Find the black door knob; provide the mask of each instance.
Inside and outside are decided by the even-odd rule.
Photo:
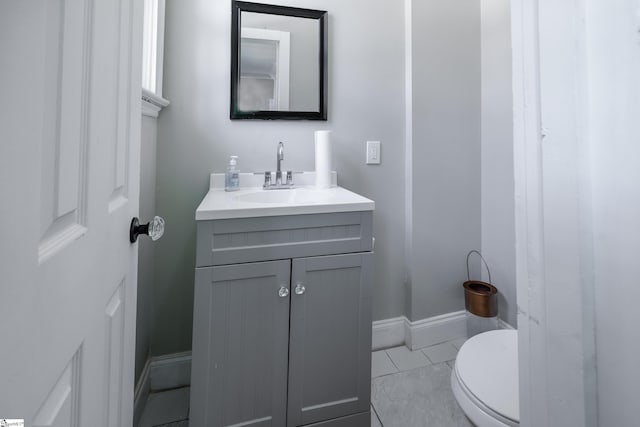
[[[140,234],[146,234],[154,241],[158,240],[164,233],[164,227],[165,223],[164,219],[156,215],[153,220],[146,224],[140,224],[137,217],[132,218],[129,232],[130,242],[135,243],[137,239]]]

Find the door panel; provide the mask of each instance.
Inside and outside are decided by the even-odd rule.
[[[120,420],[119,416],[122,410],[121,400],[119,397],[122,387],[122,383],[124,371],[125,330],[125,315],[126,311],[125,302],[125,292],[126,288],[124,279],[119,285],[107,304],[104,314],[105,318],[105,374],[106,382],[105,386],[106,408],[106,413],[105,426],[110,427],[118,427]]]
[[[79,427],[79,396],[80,372],[79,368],[80,358],[80,350],[74,354],[74,355],[62,374],[46,398],[34,417],[33,427]]]
[[[48,1],[44,15],[45,45],[44,66],[48,72],[44,75],[43,106],[49,112],[44,114],[41,164],[40,225],[39,261],[43,262],[86,233],[86,187],[81,184],[87,181],[87,159],[85,155],[87,146],[88,116],[82,113],[89,96],[90,51],[88,44],[90,28],[89,1],[71,0]]]
[[[194,305],[194,319],[190,422],[191,427],[213,427],[234,425],[251,426],[285,426],[286,410],[289,322],[289,296],[279,296],[280,288],[288,289],[290,280],[290,260],[201,268],[196,270]]]
[[[0,94],[0,192],[2,199],[0,213],[0,342],[4,346],[0,374],[0,416],[25,420],[25,425],[48,426],[126,426],[132,425],[136,292],[137,246],[128,242],[129,220],[138,213],[140,111],[141,2],[130,0],[65,0],[27,1],[11,0],[3,3],[0,15]],[[115,171],[119,168],[128,176],[127,198],[120,201],[117,209],[110,209]],[[119,157],[109,153],[114,146],[123,147]]]
[[[369,410],[370,393],[371,309],[371,253],[365,253],[309,258],[294,259],[292,266],[292,293],[291,297],[288,416],[287,426],[298,426]],[[294,291],[298,285],[304,286],[304,292],[299,294]]]

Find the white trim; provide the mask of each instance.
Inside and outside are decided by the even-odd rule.
[[[133,425],[137,426],[147,402],[150,393],[165,390],[188,386],[190,385],[191,362],[191,352],[183,352],[148,358],[138,381],[135,386],[134,397],[134,420]]]
[[[372,351],[398,346],[405,343],[405,323],[408,322],[407,318],[403,316],[399,317],[375,321],[372,324]]]
[[[133,425],[137,426],[140,420],[148,399],[150,393],[165,390],[188,386],[190,385],[191,363],[191,352],[184,352],[165,355],[149,358],[146,362],[140,377],[135,387],[134,398],[134,404]]]
[[[169,105],[170,101],[167,100],[146,89],[143,88],[141,97],[142,107],[142,114],[149,117],[158,117],[160,111],[165,107]]]
[[[143,116],[151,117],[153,118],[157,118],[162,108],[153,104],[148,101],[142,98],[141,103],[141,112]]]
[[[191,365],[191,351],[187,352],[177,353],[153,357],[150,366],[150,391],[157,391],[182,387],[190,385]]]
[[[412,322],[404,316],[376,321],[372,324],[372,350],[379,350],[404,344],[412,350],[422,348],[467,336],[466,320],[465,311],[462,310]],[[503,321],[500,327],[506,326],[513,329]]]
[[[408,348],[414,350],[426,347],[467,336],[467,332],[465,311],[462,310],[412,322],[408,320],[405,323],[405,343]]]
[[[140,377],[135,386],[134,397],[134,405],[133,426],[138,426],[140,420],[144,409],[146,405],[150,391],[150,368],[152,360],[150,357],[146,362]]]

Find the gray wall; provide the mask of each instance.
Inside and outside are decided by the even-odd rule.
[[[402,1],[370,0],[287,0],[277,4],[329,10],[329,122],[229,121],[230,37],[230,2],[226,0],[189,0],[167,3],[164,81],[163,95],[172,102],[161,114],[158,131],[157,180],[157,213],[167,220],[166,235],[157,243],[154,294],[154,332],[151,352],[155,355],[191,349],[195,232],[194,211],[207,190],[209,172],[224,170],[229,154],[239,155],[240,170],[256,171],[274,167],[277,141],[285,141],[284,167],[299,170],[312,170],[314,166],[313,130],[326,128],[333,131],[334,167],[339,173],[339,184],[377,201],[374,219],[376,241],[373,319],[384,319],[404,314],[404,119],[404,13]],[[382,164],[377,167],[364,165],[366,140],[382,140]],[[450,301],[441,307],[443,312],[454,306],[461,307],[460,293],[457,289],[457,304]],[[431,301],[440,299],[437,294],[427,296]],[[436,196],[450,192],[443,189]]]
[[[482,142],[481,165],[481,187],[482,253],[490,268],[493,282],[499,291],[498,305],[501,318],[511,325],[516,327],[516,277],[515,254],[515,212],[514,197],[512,83],[511,72],[511,24],[509,0],[482,0],[481,5],[481,52],[481,138]]]
[[[480,248],[481,189],[480,184],[480,4],[475,0],[435,1],[413,0],[412,5],[411,33],[412,37],[412,140],[410,205],[412,218],[411,271],[411,300],[407,303],[411,320],[416,320],[464,309],[462,283],[466,280],[465,257],[469,250]],[[477,274],[476,262],[473,273]]]
[[[153,297],[154,287],[154,272],[155,242],[145,238],[140,238],[138,249],[138,287],[137,306],[135,372],[136,383],[140,376],[150,352],[153,324],[154,301]],[[151,220],[156,214],[156,159],[157,137],[157,119],[143,115],[141,126],[141,169],[139,219],[144,222]]]
[[[465,256],[471,248],[486,251],[499,287],[505,296],[506,320],[515,323],[511,318],[514,288],[510,288],[512,236],[507,212],[512,204],[508,139],[511,132],[505,88],[510,62],[503,55],[509,44],[503,7],[495,11],[485,5],[486,25],[481,28],[481,4],[471,0],[445,2],[408,0],[411,8],[409,40],[405,40],[405,1],[323,0],[275,1],[271,3],[329,10],[329,122],[229,121],[230,1],[187,0],[167,3],[165,46],[164,94],[173,103],[162,112],[158,125],[156,212],[167,219],[166,235],[155,246],[151,354],[156,355],[189,350],[191,346],[195,236],[194,211],[207,190],[209,172],[224,170],[229,154],[240,155],[239,166],[244,172],[274,168],[276,142],[285,141],[285,168],[313,170],[313,130],[333,129],[334,167],[339,173],[339,184],[375,200],[376,267],[373,308],[374,321],[404,315],[415,321],[465,308],[461,284],[466,279]],[[364,165],[365,140],[382,140],[382,165]],[[411,69],[405,69],[405,47],[410,46]],[[501,100],[496,106],[489,98],[481,105],[481,94]],[[475,278],[481,274],[476,260],[471,267]],[[483,194],[489,197],[485,204],[480,201]],[[481,59],[481,43],[487,50]]]

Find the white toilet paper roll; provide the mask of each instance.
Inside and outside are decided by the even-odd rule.
[[[315,162],[316,184],[316,188],[327,188],[331,187],[331,131],[327,130],[319,130],[315,132]]]

